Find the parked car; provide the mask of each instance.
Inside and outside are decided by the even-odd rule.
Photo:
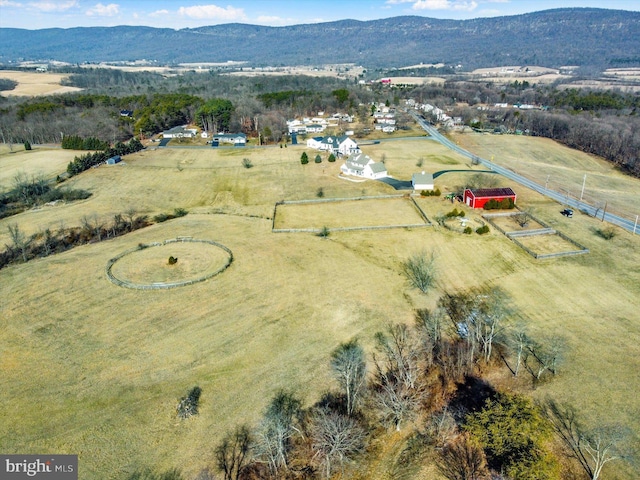
[[[561,214],[569,218],[572,218],[573,216],[573,210],[571,209],[565,209],[561,211]]]

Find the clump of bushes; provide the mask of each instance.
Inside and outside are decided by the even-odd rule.
[[[606,240],[610,240],[614,238],[616,235],[616,231],[612,228],[614,227],[607,227],[609,228],[597,229],[596,228],[595,233],[600,237]]]
[[[420,193],[420,195],[424,197],[431,196],[439,196],[442,194],[441,193],[440,189],[437,189],[433,190],[422,190]]]
[[[486,202],[483,207],[484,210],[509,209],[513,209],[515,206],[513,199],[507,198],[500,201],[498,200],[492,199]]]
[[[253,167],[253,165],[250,159],[248,158],[243,158],[242,163],[243,166],[247,169],[249,169]]]
[[[301,156],[301,164],[305,165],[309,163],[309,161],[308,156],[306,152],[303,152]]]
[[[489,228],[487,225],[483,225],[483,226],[476,229],[476,233],[480,235],[481,235],[485,234],[489,232]]]
[[[190,390],[187,396],[181,398],[177,406],[177,413],[178,417],[185,419],[198,414],[199,401],[202,391],[200,387],[196,386]]]
[[[177,263],[178,259],[178,258],[171,256],[170,256],[168,260],[168,264],[171,265],[175,265]]]
[[[322,161],[321,155],[317,154],[314,160],[316,164],[317,163],[321,163]]]
[[[473,230],[470,226],[467,226],[463,231],[464,234],[472,234]]]
[[[176,208],[172,214],[162,213],[157,215],[153,217],[153,220],[158,223],[161,223],[168,220],[181,217],[187,215],[188,211],[182,208]]]
[[[459,217],[463,217],[465,216],[465,212],[462,210],[458,211],[455,207],[454,209],[446,214],[446,217],[449,218]]]
[[[332,153],[331,153],[328,158],[328,162],[331,162],[332,163],[336,161],[336,158],[334,154]]]

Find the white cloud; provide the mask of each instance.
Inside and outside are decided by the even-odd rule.
[[[197,5],[186,7],[180,7],[178,10],[178,14],[185,17],[202,20],[206,19],[231,21],[246,20],[246,16],[243,8],[235,8],[229,5],[225,8],[212,4],[208,5]]]
[[[478,3],[474,0],[415,0],[412,8],[415,10],[442,10],[465,11],[473,11],[478,7]]]
[[[71,0],[67,1],[60,2],[54,1],[48,1],[32,2],[28,5],[44,12],[60,12],[65,11],[78,6],[78,2],[75,0]]]
[[[152,17],[160,17],[165,16],[170,14],[169,10],[163,9],[162,10],[158,10],[150,13],[149,16]]]
[[[24,6],[20,3],[7,0],[0,0],[0,6],[3,7],[21,7]]]
[[[86,15],[91,16],[116,16],[119,12],[119,5],[115,4],[111,4],[105,5],[98,3],[92,8],[86,11]]]

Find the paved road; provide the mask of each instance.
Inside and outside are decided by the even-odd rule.
[[[543,186],[536,183],[508,169],[487,160],[479,157],[463,149],[453,142],[438,132],[436,128],[431,125],[413,110],[411,114],[421,127],[431,135],[433,139],[462,155],[471,159],[477,160],[479,163],[493,171],[502,175],[524,186],[548,197],[560,203],[581,211],[591,216],[598,216],[598,218],[621,227],[634,233],[635,221],[604,212],[600,209],[579,200],[571,198],[559,192],[547,189]]]

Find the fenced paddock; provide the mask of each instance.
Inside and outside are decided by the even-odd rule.
[[[497,230],[506,235],[509,239],[536,259],[541,259],[584,254],[589,253],[588,249],[564,234],[550,227],[542,221],[527,213],[529,221],[526,225],[521,227],[514,219],[523,212],[518,211],[513,212],[486,214],[481,216]]]
[[[319,199],[295,201],[285,201],[277,203],[274,208],[273,223],[273,232],[317,232],[326,227],[332,231],[424,227],[432,225],[425,213],[409,195],[389,195],[384,196],[330,199]]]
[[[119,286],[140,290],[148,290],[169,289],[201,282],[211,278],[227,269],[233,260],[233,255],[230,249],[214,241],[194,239],[190,237],[180,237],[159,242],[139,245],[123,252],[108,261],[106,268],[106,275],[111,282]],[[170,256],[178,259],[175,264],[169,265],[167,260]]]

